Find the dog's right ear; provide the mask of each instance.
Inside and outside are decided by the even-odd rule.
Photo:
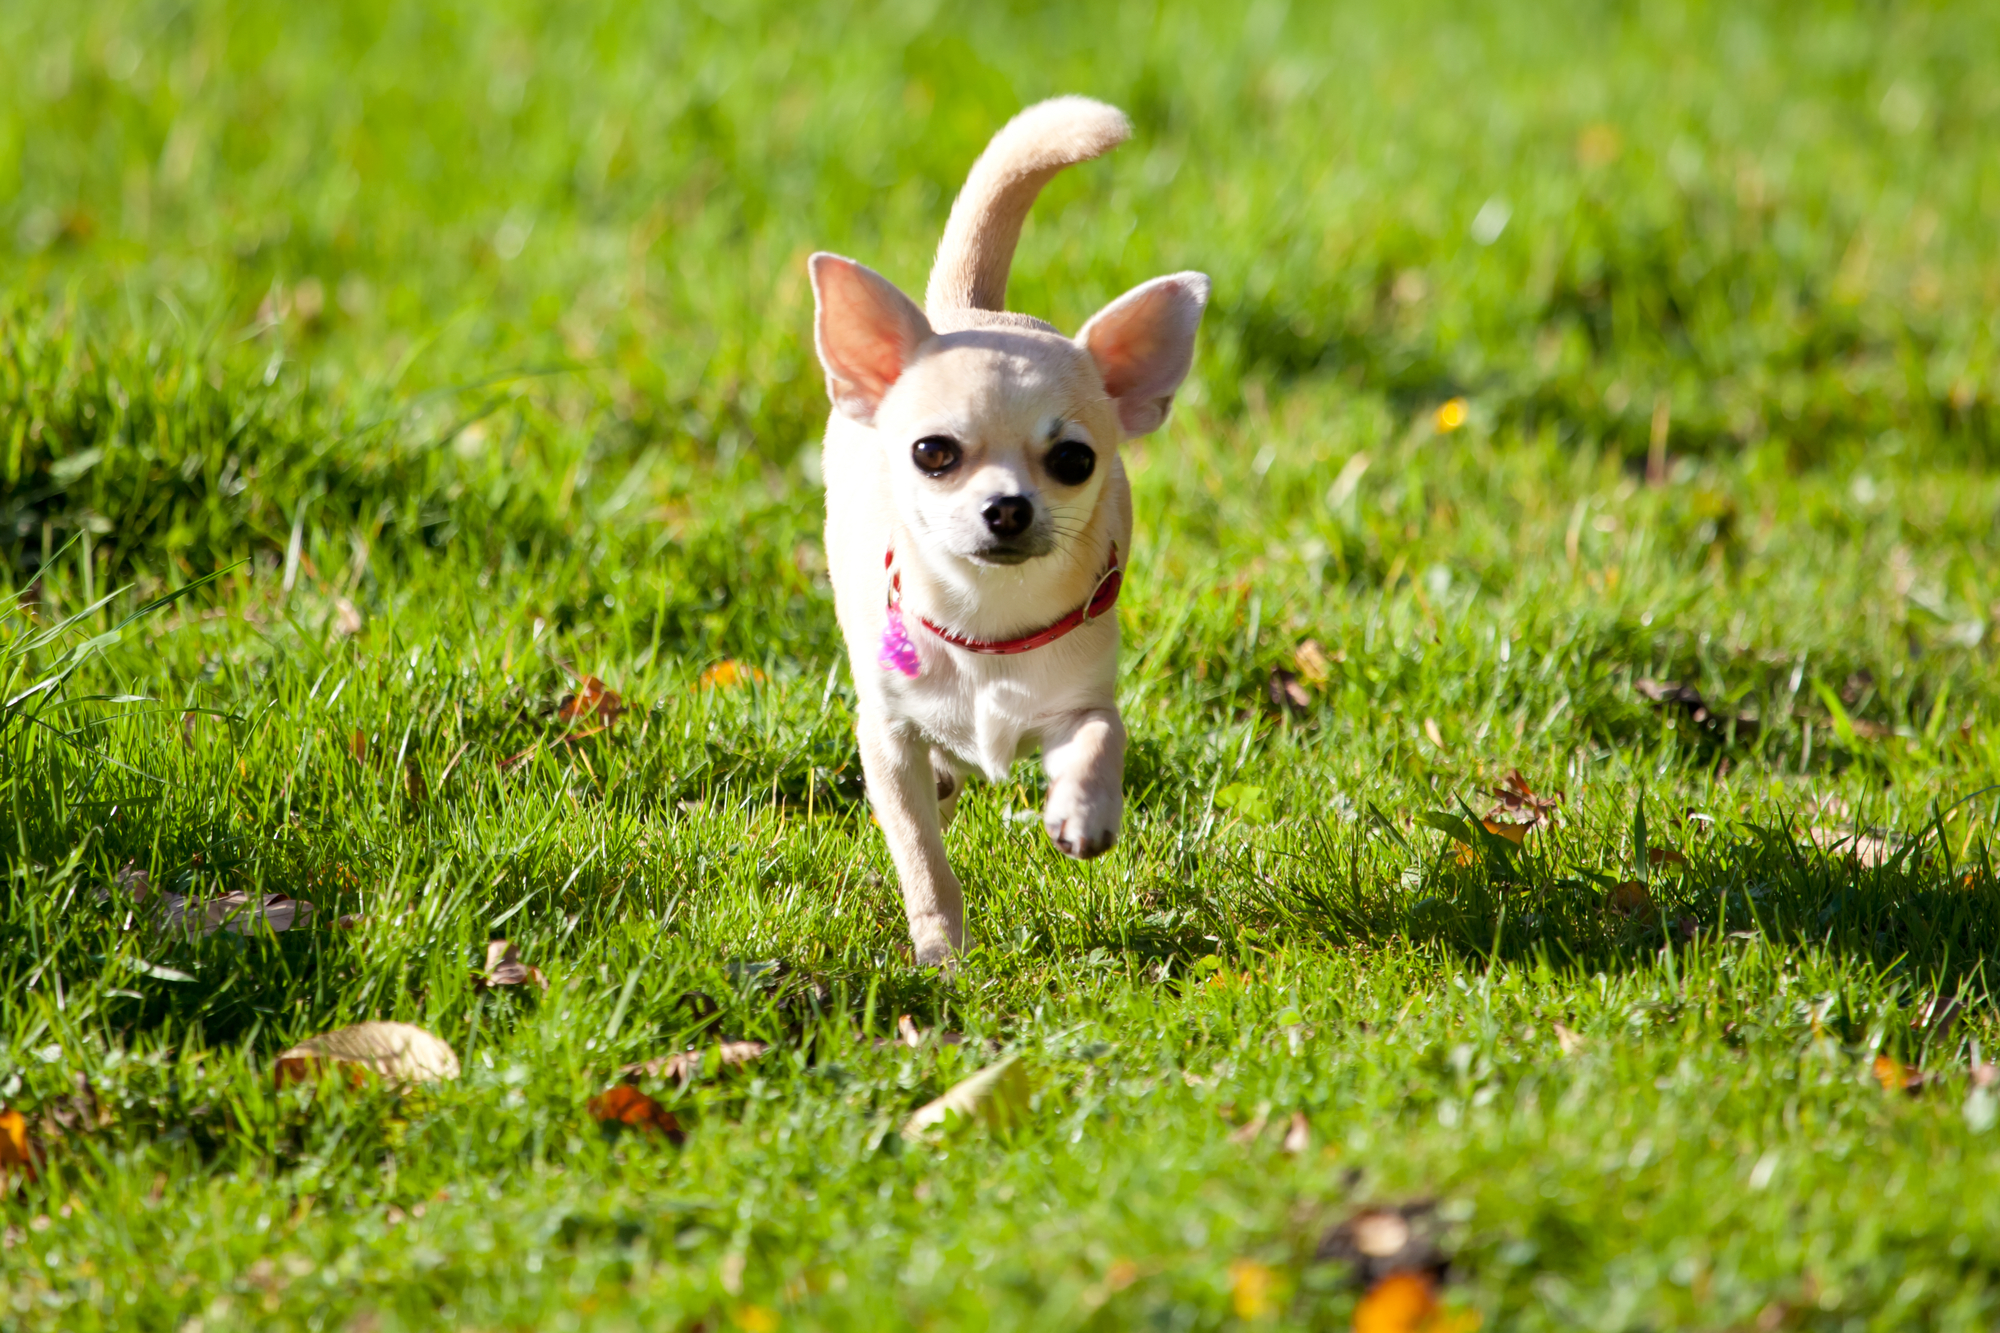
[[[809,270],[816,303],[815,339],[834,409],[860,424],[871,425],[880,402],[934,332],[922,311],[890,281],[862,264],[822,251],[810,256]]]

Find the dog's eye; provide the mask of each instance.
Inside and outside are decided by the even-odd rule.
[[[944,436],[929,436],[918,440],[912,447],[912,460],[919,469],[932,476],[940,475],[950,470],[958,464],[961,458],[961,447],[956,441]]]
[[[1087,481],[1094,471],[1095,453],[1089,446],[1077,441],[1066,441],[1056,446],[1047,457],[1045,465],[1050,474],[1060,483],[1067,486],[1078,486]]]

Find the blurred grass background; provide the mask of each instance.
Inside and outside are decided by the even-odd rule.
[[[0,8],[0,636],[7,695],[74,664],[67,692],[1,711],[0,1101],[51,1107],[85,1074],[116,1115],[4,1209],[5,1327],[306,1327],[759,1325],[766,1316],[819,1324],[1338,1325],[1354,1300],[1310,1254],[1320,1225],[1365,1196],[1444,1198],[1468,1302],[1498,1327],[1985,1327],[2000,1299],[2000,1187],[1967,1067],[1991,1055],[2000,904],[1989,855],[2000,766],[2000,485],[1994,481],[2000,11],[1989,5],[803,5],[15,3]],[[957,978],[916,972],[853,770],[851,709],[817,542],[823,389],[812,359],[804,255],[841,249],[918,291],[953,192],[993,129],[1027,101],[1079,90],[1129,110],[1134,142],[1053,184],[1026,228],[1012,302],[1068,326],[1153,273],[1195,266],[1216,279],[1195,375],[1168,428],[1130,452],[1140,523],[1123,620],[1130,822],[1112,857],[1077,867],[1016,816],[1039,800],[1037,776],[971,793],[952,842],[982,950]],[[873,1046],[900,1011],[1020,1047],[1055,1092],[1025,1139],[893,1156],[887,1128],[979,1057]],[[376,1016],[423,1022],[455,1042],[467,1077],[433,1098],[273,1096],[269,1057],[309,1031]],[[583,1105],[619,1065],[722,1035],[769,1038],[780,1052],[740,1078],[659,1093],[695,1129],[685,1155],[588,1134]],[[95,896],[130,861],[176,891],[288,892],[316,903],[310,929],[169,939]],[[1412,816],[1476,802],[1512,767],[1569,802],[1514,865],[1467,859]],[[1652,877],[1658,920],[1605,912],[1602,886],[1630,873],[1639,806],[1691,864]],[[551,719],[584,673],[623,693],[634,711],[586,747]],[[558,983],[544,999],[479,990],[469,978],[498,932]],[[1310,1115],[1315,1153],[1293,1161],[1232,1138],[1264,1102]],[[1882,868],[1800,842],[1803,827],[1927,850]],[[1931,1073],[1923,1098],[1886,1097],[1868,1070],[1885,1053]],[[1647,700],[1646,678],[1697,687],[1722,725]],[[101,638],[128,609],[222,568],[175,607]],[[699,689],[703,669],[734,657],[767,677],[733,691]],[[1245,1313],[1240,1262],[1288,1295]],[[34,636],[131,582],[52,644]]]

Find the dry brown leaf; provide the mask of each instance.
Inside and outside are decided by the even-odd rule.
[[[1513,768],[1507,774],[1502,786],[1490,789],[1497,800],[1487,817],[1496,817],[1504,813],[1527,814],[1530,825],[1546,822],[1554,810],[1564,803],[1564,794],[1559,791],[1552,797],[1544,797],[1536,793],[1518,768]]]
[[[1634,690],[1664,711],[1679,711],[1695,724],[1719,738],[1726,738],[1732,730],[1739,741],[1745,741],[1755,736],[1760,724],[1759,715],[1745,711],[1722,715],[1714,713],[1698,689],[1678,682],[1642,678],[1634,683]]]
[[[114,889],[130,897],[134,903],[143,903],[152,893],[148,872],[134,861],[129,861],[114,876]]]
[[[1266,698],[1274,709],[1299,713],[1307,711],[1312,703],[1310,694],[1296,673],[1281,667],[1273,667],[1266,683]]]
[[[1685,866],[1690,864],[1687,857],[1678,850],[1666,846],[1648,847],[1648,860],[1650,865],[1655,866],[1670,864]]]
[[[1435,1203],[1426,1199],[1398,1206],[1375,1206],[1362,1209],[1323,1235],[1316,1251],[1316,1258],[1345,1262],[1353,1266],[1355,1279],[1367,1288],[1396,1273],[1422,1274],[1434,1281],[1443,1277],[1448,1261],[1439,1244],[1439,1230]]]
[[[1269,1103],[1263,1103],[1258,1109],[1252,1119],[1230,1133],[1229,1141],[1240,1146],[1251,1145],[1263,1133],[1268,1123]]]
[[[359,928],[368,920],[364,914],[342,914],[336,918],[334,924],[337,929],[344,930],[354,930]]]
[[[737,687],[750,683],[763,683],[766,679],[765,674],[757,668],[734,659],[726,659],[704,670],[697,682],[697,689],[716,689]]]
[[[1616,885],[1607,893],[1605,903],[1606,909],[1619,915],[1633,917],[1650,911],[1654,903],[1646,885],[1639,881],[1626,881]]]
[[[748,1064],[768,1053],[769,1045],[758,1041],[719,1042],[715,1047],[673,1053],[643,1062],[625,1066],[620,1072],[628,1081],[643,1077],[667,1077],[684,1084],[702,1075],[709,1051],[714,1050],[716,1057],[715,1073],[720,1073],[723,1067]]]
[[[558,705],[557,716],[563,723],[572,723],[584,718],[594,716],[600,718],[607,724],[615,720],[626,708],[621,696],[607,688],[602,681],[593,676],[584,676],[579,682],[575,692],[564,697]]]
[[[920,1048],[927,1041],[942,1045],[959,1045],[965,1041],[964,1035],[955,1031],[941,1030],[923,1031],[909,1014],[902,1014],[897,1019],[897,1034],[895,1038],[877,1041],[874,1046],[878,1049],[906,1046],[912,1048]]]
[[[1423,719],[1422,728],[1426,736],[1436,748],[1442,751],[1447,749],[1439,725],[1434,718],[1427,717]]]
[[[397,1022],[365,1022],[313,1037],[287,1050],[277,1059],[277,1076],[281,1083],[313,1077],[324,1069],[341,1068],[352,1074],[372,1073],[393,1086],[457,1079],[461,1070],[454,1050],[440,1038],[415,1025]]]
[[[12,1108],[0,1109],[0,1191],[10,1187],[12,1178],[17,1172],[30,1182],[37,1179],[41,1152],[30,1136],[26,1119],[20,1111]]]
[[[484,975],[475,975],[475,983],[479,988],[518,985],[531,981],[541,990],[547,990],[548,982],[539,969],[526,965],[521,961],[517,945],[503,939],[489,940]]]
[[[620,1084],[591,1099],[587,1105],[588,1113],[604,1127],[619,1126],[663,1135],[677,1144],[684,1140],[684,1131],[675,1117],[648,1095],[629,1085]]]
[[[369,751],[369,740],[365,732],[358,727],[352,734],[349,741],[350,754],[357,763],[366,763]]]
[[[266,929],[276,934],[308,922],[314,909],[310,902],[283,894],[269,894],[254,898],[240,891],[231,891],[205,900],[193,899],[180,895],[164,895],[160,906],[159,926],[166,931],[209,936],[222,929],[237,934],[250,934]]]

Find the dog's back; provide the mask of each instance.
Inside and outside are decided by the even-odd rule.
[[[1008,326],[1058,332],[1044,321],[1004,310],[1008,276],[1024,220],[1042,188],[1063,168],[1096,158],[1125,141],[1132,131],[1125,114],[1103,103],[1076,95],[1041,102],[1021,112],[997,133],[972,168],[950,214],[929,279],[926,295],[927,314],[935,331],[942,333],[979,327]]]

